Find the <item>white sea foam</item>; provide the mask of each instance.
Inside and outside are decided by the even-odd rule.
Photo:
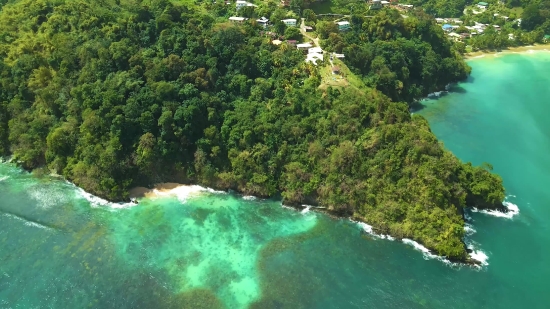
[[[404,243],[411,246],[416,250],[422,252],[422,254],[425,260],[433,259],[438,260],[449,266],[460,266],[460,264],[454,263],[450,261],[444,257],[433,254],[429,249],[423,246],[417,242],[413,240],[405,238],[401,240]]]
[[[288,206],[285,205],[281,203],[281,206],[286,209],[293,210],[295,210],[295,208]]]
[[[301,205],[305,207],[305,208],[300,211],[302,212],[300,213],[305,214],[309,212],[312,206],[306,205]]]
[[[227,193],[223,191],[219,191],[209,188],[202,187],[197,185],[182,185],[171,189],[163,190],[153,189],[151,194],[147,197],[153,198],[158,197],[167,197],[172,196],[176,197],[179,201],[184,202],[190,197],[198,195],[204,192],[217,193],[215,194]],[[85,191],[81,188],[77,187],[73,184],[70,184],[77,188],[77,192],[79,196],[85,199],[94,207],[108,207],[114,209],[128,208],[138,205],[134,201],[125,203],[113,203]]]
[[[472,212],[476,212],[497,217],[507,218],[510,219],[519,214],[519,210],[518,206],[510,202],[505,202],[502,203],[506,207],[508,211],[506,213],[494,210],[480,210],[476,208],[472,208]]]
[[[473,227],[473,225],[466,223],[465,222],[464,230],[466,235],[469,236],[474,235],[472,234],[476,233],[476,231]]]
[[[479,250],[473,250],[469,255],[471,259],[475,260],[481,263],[482,266],[487,266],[489,265],[488,261],[487,263],[488,257],[483,251]]]
[[[439,97],[444,94],[448,92],[446,91],[436,91],[438,92],[434,92],[427,95],[428,98],[432,98],[436,97],[435,98]]]
[[[402,242],[413,247],[416,250],[422,252],[425,258],[428,259],[428,258],[433,259],[438,257],[438,256],[431,253],[431,251],[417,242],[410,239],[405,238],[401,240],[403,241]]]
[[[39,228],[44,229],[51,229],[48,227],[35,222],[27,221],[26,220],[25,225]]]
[[[250,200],[248,201],[252,200],[254,200],[258,199],[254,196],[243,196],[242,198],[245,200]]]
[[[19,221],[28,226],[31,226],[43,229],[52,229],[48,227],[38,223],[26,220],[17,216],[9,214],[2,214],[5,216],[16,220]]]
[[[372,226],[367,224],[363,222],[355,221],[350,219],[350,221],[351,221],[357,224],[368,234],[376,238],[382,239],[386,239],[392,241],[396,239],[389,235],[379,234],[375,233]]]
[[[11,177],[7,176],[0,176],[0,182],[7,180],[7,179]]]
[[[217,191],[196,185],[182,185],[175,188],[167,190],[163,190],[153,189],[153,196],[160,197],[164,197],[173,196],[177,198],[180,202],[185,202],[191,197],[199,195],[205,192],[211,192],[213,193]]]
[[[489,258],[486,253],[481,250],[476,248],[475,246],[475,242],[466,240],[466,245],[469,250],[472,250],[469,254],[470,258],[479,262],[480,262],[481,266],[488,266],[489,264],[487,261]]]
[[[66,203],[69,201],[70,197],[68,197],[65,190],[66,188],[61,187],[58,185],[49,184],[45,185],[39,184],[35,184],[27,188],[27,193],[31,198],[35,200],[37,205],[45,209],[57,206],[58,205]]]
[[[80,197],[85,199],[89,202],[92,207],[109,207],[115,209],[126,208],[131,207],[136,205],[136,204],[132,202],[126,203],[113,203],[87,192],[82,189],[77,187],[77,193]]]

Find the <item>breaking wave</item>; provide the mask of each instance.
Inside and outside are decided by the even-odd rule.
[[[486,253],[479,249],[476,249],[474,245],[475,243],[472,241],[466,241],[466,245],[467,247],[471,252],[469,253],[469,257],[474,260],[478,261],[481,265],[482,266],[488,266],[489,264],[487,261],[489,258]]]
[[[464,229],[466,236],[470,236],[474,234],[475,232],[476,234],[476,230],[472,227],[474,226],[468,223],[465,223]]]
[[[180,185],[176,187],[171,189],[153,189],[151,193],[146,196],[151,198],[158,197],[166,197],[171,196],[176,197],[179,201],[183,203],[187,201],[191,197],[199,195],[206,192],[219,194],[223,194],[227,193],[223,191],[218,191],[213,189],[204,187],[197,185]]]
[[[137,205],[133,202],[125,203],[116,203],[110,202],[85,191],[81,188],[75,186],[77,189],[77,195],[82,198],[88,201],[92,207],[107,207],[115,209],[118,209],[131,207]]]
[[[363,222],[355,221],[350,219],[350,221],[355,223],[362,228],[363,231],[372,236],[376,238],[382,239],[386,239],[391,241],[395,240],[395,238],[389,235],[379,234],[375,233],[372,226],[367,224]]]
[[[10,178],[9,176],[0,176],[0,182],[4,181]]]
[[[434,92],[427,95],[428,98],[436,98],[440,97],[448,92],[446,91],[436,91],[438,92]]]
[[[469,255],[471,259],[475,260],[481,263],[482,266],[487,266],[489,265],[488,261],[487,263],[488,257],[483,251],[479,250],[473,250]]]
[[[508,210],[506,213],[495,210],[480,210],[476,208],[472,208],[472,212],[482,213],[488,215],[505,218],[511,219],[520,213],[518,206],[510,202],[505,201],[503,204]]]
[[[3,215],[10,218],[14,219],[21,222],[27,226],[30,226],[42,229],[51,230],[52,228],[36,222],[30,221],[16,215],[11,214],[7,213],[4,213]]]
[[[427,248],[423,246],[417,242],[413,240],[405,238],[403,238],[402,241],[403,243],[411,246],[416,250],[421,252],[425,260],[433,259],[438,260],[450,266],[459,266],[459,264],[455,263],[454,263],[450,261],[444,257],[434,254]]]

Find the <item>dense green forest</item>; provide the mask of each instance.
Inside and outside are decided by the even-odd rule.
[[[406,2],[414,5],[417,7],[421,7],[427,13],[437,17],[459,17],[463,15],[463,12],[467,4],[477,3],[476,1],[466,0],[411,0]]]
[[[430,93],[441,90],[450,83],[464,79],[469,75],[470,69],[464,62],[461,56],[452,49],[452,44],[441,30],[440,25],[435,24],[432,17],[417,11],[414,17],[403,18],[397,10],[382,10],[372,18],[357,16],[351,18],[352,27],[351,31],[342,32],[334,31],[321,36],[323,40],[322,46],[329,51],[342,52],[346,55],[345,61],[358,75],[362,76],[365,84],[382,92],[390,97],[393,101],[412,102],[418,99],[425,97]]]
[[[354,18],[354,33],[329,35],[325,44],[349,54],[349,63],[369,87],[328,88],[320,91],[321,77],[317,68],[305,62],[303,53],[285,44],[276,46],[260,34],[263,29],[252,21],[241,25],[226,23],[229,13],[221,4],[180,5],[164,0],[124,0],[89,2],[74,0],[21,0],[2,6],[0,21],[0,155],[11,155],[26,169],[46,167],[94,194],[114,200],[126,199],[130,187],[166,181],[194,183],[261,196],[282,195],[287,204],[314,203],[328,207],[331,211],[367,222],[381,232],[417,240],[438,253],[456,259],[466,260],[462,213],[463,207],[501,208],[504,195],[501,178],[490,173],[490,166],[478,167],[462,163],[439,144],[423,117],[411,116],[407,103],[466,75],[469,71],[433,21],[420,15],[403,19],[385,11],[370,21]]]
[[[474,26],[476,22],[492,26],[479,35],[475,35],[457,44],[457,48],[462,52],[466,52],[466,44],[474,50],[495,50],[540,43],[548,43],[550,32],[550,0],[509,0],[505,1],[495,0],[485,0],[488,4],[485,10],[476,6],[479,1],[448,0],[413,0],[409,2],[434,17],[449,17],[460,18],[461,28],[454,30],[458,33],[468,33],[477,31],[469,31],[465,26]]]

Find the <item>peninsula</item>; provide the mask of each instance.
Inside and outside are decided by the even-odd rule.
[[[366,222],[382,233],[415,240],[440,255],[459,261],[468,261],[464,238],[464,208],[505,210],[502,180],[491,172],[490,164],[479,167],[461,162],[438,142],[425,119],[409,112],[409,104],[468,76],[471,69],[434,19],[420,10],[403,13],[391,8],[373,11],[367,15],[353,15],[335,22],[291,1],[288,7],[272,1],[202,2],[155,0],[106,0],[99,3],[74,0],[17,0],[3,5],[0,14],[0,155],[13,157],[26,169],[46,168],[63,176],[89,192],[111,200],[127,200],[129,188],[163,182],[191,183],[263,197],[281,195],[287,205],[315,204],[325,207],[333,213]]]

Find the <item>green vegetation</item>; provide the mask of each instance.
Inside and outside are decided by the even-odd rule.
[[[445,18],[461,18],[457,21],[451,19],[444,22],[462,27],[452,30],[457,33],[472,33],[472,37],[451,38],[458,41],[455,48],[462,53],[479,50],[496,50],[538,43],[547,43],[544,38],[546,34],[550,34],[550,0],[511,0],[507,1],[487,0],[488,5],[485,9],[477,6],[480,1],[473,1],[455,0],[451,1],[443,0],[413,0],[409,2],[434,17]],[[483,29],[468,28],[476,25],[484,24]]]
[[[474,1],[458,0],[411,0],[409,1],[405,1],[402,3],[408,3],[412,4],[416,7],[422,7],[425,12],[436,17],[461,17],[465,8],[468,3],[478,3]]]
[[[537,43],[544,43],[544,35],[550,32],[550,1],[543,0],[541,1],[524,1],[520,3],[509,2],[506,4],[495,2],[491,3],[486,10],[481,11],[476,14],[468,14],[462,17],[465,26],[473,26],[476,22],[488,25],[483,34],[474,36],[464,41],[475,50],[493,50],[526,45],[531,45]],[[523,7],[511,7],[511,5],[520,5]]]
[[[282,195],[287,204],[318,203],[337,213],[368,222],[381,232],[417,240],[442,255],[461,260],[466,259],[462,213],[464,207],[499,208],[504,196],[501,179],[486,168],[463,164],[440,145],[422,116],[411,116],[407,103],[468,74],[468,68],[459,58],[434,22],[422,14],[404,19],[391,12],[382,12],[370,21],[353,16],[353,31],[347,34],[329,32],[324,45],[350,54],[346,61],[356,73],[348,87],[321,87],[322,76],[314,65],[305,63],[303,53],[284,44],[276,46],[260,33],[264,30],[253,21],[240,24],[228,23],[226,17],[233,14],[225,4],[204,4],[197,8],[172,3],[166,0],[105,0],[100,3],[75,0],[21,0],[4,6],[0,14],[0,155],[12,155],[27,169],[45,166],[93,193],[111,199],[126,199],[129,187],[165,181],[190,182],[262,196]],[[287,16],[288,12],[267,5],[258,7],[255,16]]]
[[[411,12],[409,18],[403,18],[396,10],[383,10],[371,19],[359,16],[352,16],[351,21],[353,25],[353,30],[341,33],[335,28],[325,35],[320,32],[321,38],[326,38],[321,45],[329,51],[342,52],[346,55],[345,61],[358,75],[362,76],[365,84],[382,92],[397,102],[413,102],[445,87],[449,83],[466,78],[470,72],[470,68],[464,63],[461,56],[452,49],[452,43],[448,40],[439,26],[433,22],[433,18],[420,12]],[[317,29],[323,28],[319,25]]]
[[[305,7],[312,9],[315,13],[320,14],[349,14],[355,10],[359,10],[365,6],[365,1],[361,0],[324,0],[320,1],[308,1],[311,3],[306,3]]]

